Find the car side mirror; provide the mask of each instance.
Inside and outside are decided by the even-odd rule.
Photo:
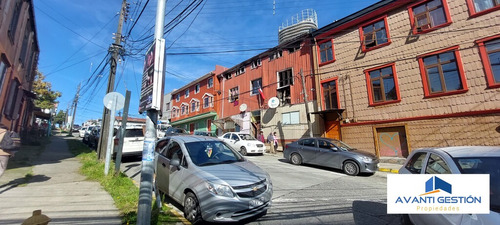
[[[173,159],[170,161],[170,165],[175,167],[179,167],[180,165],[180,160],[178,159]]]
[[[338,151],[338,148],[336,147],[331,147],[331,150],[334,151]]]

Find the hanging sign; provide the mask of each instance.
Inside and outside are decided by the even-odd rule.
[[[163,86],[165,74],[164,72],[165,58],[165,39],[157,39],[153,44],[148,50],[145,57],[143,76],[141,86],[141,90],[139,106],[139,113],[152,109],[156,110],[161,111],[164,85]]]

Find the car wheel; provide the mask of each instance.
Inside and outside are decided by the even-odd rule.
[[[187,220],[193,224],[197,224],[202,222],[200,206],[196,196],[191,192],[187,192],[184,202],[184,216]]]
[[[344,164],[343,169],[344,173],[351,176],[355,176],[358,175],[359,171],[359,167],[355,162],[351,161],[346,161]]]
[[[295,153],[294,152],[291,156],[290,160],[292,164],[297,165],[301,165],[302,163],[302,158],[299,154]]]
[[[245,147],[243,145],[240,149],[240,153],[245,156],[247,155],[247,152]]]

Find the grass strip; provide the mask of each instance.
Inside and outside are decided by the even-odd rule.
[[[122,215],[122,224],[136,224],[137,220],[137,212],[139,193],[139,188],[133,183],[131,179],[122,173],[113,177],[114,167],[110,168],[108,177],[104,175],[104,162],[97,160],[97,155],[95,151],[89,148],[81,142],[77,140],[67,140],[70,151],[81,161],[82,165],[79,171],[89,179],[89,180],[98,181],[105,190],[110,194],[114,201],[116,206]],[[181,221],[170,213],[170,209],[164,205],[160,211],[152,199],[153,206],[151,218],[151,224],[174,224]]]

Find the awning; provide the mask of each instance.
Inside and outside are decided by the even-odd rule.
[[[333,114],[338,116],[338,118],[342,119],[342,113],[346,110],[344,109],[328,109],[326,110],[314,112],[309,113],[312,114],[317,114],[321,116],[322,117],[326,116],[328,114]]]
[[[207,118],[217,116],[217,113],[215,112],[209,112],[207,113],[206,113],[198,115],[191,117],[176,121],[171,122],[170,124],[173,126],[174,126],[191,122],[198,120]]]

